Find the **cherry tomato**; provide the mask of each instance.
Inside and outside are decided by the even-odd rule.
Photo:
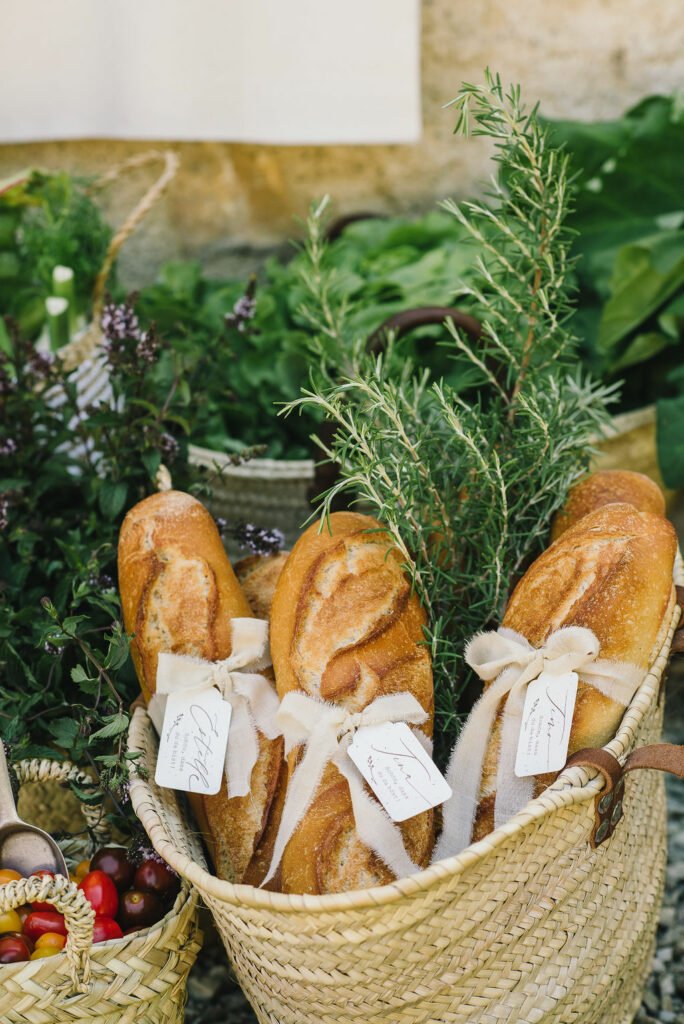
[[[39,936],[35,943],[35,949],[53,948],[58,951],[64,948],[66,941],[66,936],[62,934],[54,932],[46,932]]]
[[[150,858],[142,863],[135,873],[134,886],[136,890],[154,893],[164,899],[169,899],[176,896],[180,888],[180,880],[176,873],[164,862],[154,858]]]
[[[101,870],[94,870],[87,874],[79,886],[91,904],[96,914],[108,917],[115,917],[118,907],[118,893],[115,885],[111,878]]]
[[[91,861],[86,859],[78,863],[74,869],[73,874],[79,883],[91,869]]]
[[[0,938],[12,937],[21,940],[26,946],[29,953],[33,951],[34,945],[31,939],[22,932],[13,931],[4,933]]]
[[[97,943],[114,939],[118,939],[123,937],[123,933],[120,926],[115,920],[108,916],[96,915],[95,919],[93,935],[93,943]]]
[[[0,869],[0,885],[6,884],[12,881],[20,880],[22,877],[19,872],[12,869]]]
[[[16,910],[10,910],[0,914],[0,933],[11,932],[21,932],[22,928],[22,921],[20,916]]]
[[[9,936],[0,937],[0,964],[4,964],[21,962],[29,960],[31,953],[26,944],[21,937]]]
[[[26,919],[24,923],[24,932],[31,940],[35,941],[42,935],[48,932],[66,935],[67,931],[63,915],[53,911],[41,911],[39,912],[32,912]]]
[[[135,868],[128,859],[126,850],[122,847],[105,847],[96,852],[91,861],[90,870],[101,870],[110,877],[120,893],[132,887]]]
[[[16,908],[16,912],[18,915],[22,923],[22,927],[28,915],[32,913],[33,909],[30,904],[26,904]]]
[[[118,920],[122,928],[126,929],[133,928],[139,929],[147,927],[155,923],[164,916],[164,907],[159,897],[154,893],[132,890],[122,895],[119,909]]]
[[[55,908],[51,903],[38,901],[31,904],[33,911],[53,911]],[[33,872],[31,877],[48,878],[54,878],[56,873],[45,870],[38,870],[40,871]]]
[[[36,948],[30,956],[30,960],[36,960],[53,956],[59,953],[61,951],[56,947],[42,947],[40,948]]]

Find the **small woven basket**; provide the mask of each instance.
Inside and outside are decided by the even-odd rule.
[[[181,838],[189,833],[173,794],[153,784],[157,743],[145,710],[137,709],[130,727],[129,749],[141,754],[151,781],[136,780],[130,793],[133,804],[156,850],[198,889],[214,916],[236,974],[262,1024],[452,1024],[519,1024],[628,1024],[637,1010],[651,962],[666,865],[666,816],[663,778],[656,771],[630,774],[624,794],[624,814],[611,837],[594,849],[589,840],[599,838],[595,816],[607,795],[603,776],[590,767],[568,767],[548,790],[500,828],[459,855],[385,887],[325,896],[285,895],[220,881],[187,855]],[[661,685],[680,612],[675,606],[662,647],[606,750],[622,763],[634,748],[659,741],[662,722]]]
[[[183,1024],[187,976],[202,943],[197,921],[197,897],[185,881],[172,909],[155,925],[120,939],[91,945],[94,913],[83,893],[70,880],[32,877],[0,886],[0,913],[33,901],[50,902],[65,916],[69,936],[64,952],[54,956],[22,963],[0,965],[0,1021],[4,1024],[145,1024]],[[71,764],[46,761],[29,761],[14,765],[20,784],[49,780],[82,785],[91,780]],[[83,804],[82,810],[92,841],[99,844],[107,836],[99,808]],[[184,849],[201,864],[201,850],[189,840]]]

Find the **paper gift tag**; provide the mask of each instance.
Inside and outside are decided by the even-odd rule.
[[[155,780],[159,786],[190,792],[211,795],[218,793],[222,785],[232,708],[215,688],[168,694],[160,741]]]
[[[348,750],[349,756],[393,821],[401,822],[442,803],[451,797],[452,790],[410,728],[404,723],[389,723],[382,725],[359,728]]]
[[[578,685],[578,675],[574,672],[568,672],[558,676],[543,671],[538,678],[530,683],[527,688],[516,757],[515,774],[520,778],[561,770],[566,762]]]

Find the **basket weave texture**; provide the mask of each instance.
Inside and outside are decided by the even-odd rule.
[[[75,884],[63,878],[39,879],[34,877],[0,886],[0,913],[34,900],[52,902],[65,916],[69,935],[65,951],[52,957],[23,963],[0,965],[0,1021],[4,1024],[150,1024],[181,1024],[184,1018],[187,976],[202,943],[197,921],[197,898],[185,881],[171,911],[152,927],[117,940],[91,945],[94,914],[86,898]],[[81,773],[72,764],[33,760],[14,765],[21,783],[46,779],[78,782]],[[88,824],[97,828],[97,810],[82,805]],[[201,851],[191,844],[186,848],[201,863]]]
[[[212,912],[238,978],[262,1024],[442,1024],[453,1023],[629,1024],[636,1012],[651,962],[666,864],[665,786],[659,772],[636,772],[626,780],[625,815],[611,839],[593,851],[587,842],[594,826],[594,800],[605,784],[592,769],[567,768],[553,785],[506,824],[459,855],[386,887],[316,897],[271,893],[218,880],[184,852],[189,831],[174,794],[153,784],[157,740],[145,711],[137,709],[130,729],[129,748],[141,753],[151,781],[136,780],[131,793],[133,804],[156,849],[199,890]],[[626,713],[617,736],[606,748],[622,762],[634,747],[659,741],[662,723],[661,682],[680,611],[674,608],[666,640]]]

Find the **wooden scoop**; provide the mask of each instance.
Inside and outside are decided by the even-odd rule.
[[[55,841],[44,831],[21,820],[17,814],[2,740],[0,740],[0,869],[11,868],[26,877],[39,870],[45,870],[68,877],[68,872],[64,858]]]

